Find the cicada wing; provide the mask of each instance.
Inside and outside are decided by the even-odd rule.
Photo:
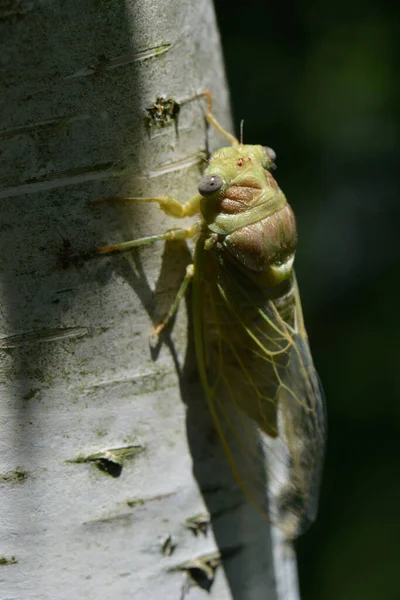
[[[297,332],[293,334],[293,345],[284,383],[280,391],[278,409],[278,421],[280,452],[276,448],[269,471],[282,471],[282,459],[275,460],[277,452],[284,458],[284,464],[287,479],[274,496],[277,500],[276,507],[280,519],[286,523],[285,528],[295,536],[305,531],[317,516],[318,502],[325,448],[326,430],[326,416],[324,396],[318,375],[314,367],[307,339],[304,335]],[[273,488],[277,476],[271,478],[271,484]]]
[[[244,492],[262,513],[284,529],[288,536],[295,537],[315,518],[325,435],[325,418],[322,392],[309,349],[304,329],[296,282],[289,288],[285,310],[278,310],[277,302],[242,277],[228,265],[214,258],[212,253],[197,250],[194,285],[194,320],[197,351],[200,374],[214,421],[229,461],[236,477]]]

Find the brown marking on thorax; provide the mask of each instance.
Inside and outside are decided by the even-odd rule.
[[[226,198],[237,201],[246,203],[250,202],[253,198],[253,193],[252,188],[245,186],[231,185],[227,190],[225,194]]]
[[[225,197],[221,199],[220,206],[220,211],[226,214],[236,214],[245,211],[255,198],[256,193],[262,188],[253,184],[255,183],[251,181],[250,185],[243,186],[233,185],[228,188],[225,193]]]

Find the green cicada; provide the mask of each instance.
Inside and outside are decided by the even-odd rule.
[[[163,234],[98,248],[99,252],[120,251],[161,240],[196,239],[193,265],[189,265],[176,299],[167,316],[154,333],[159,334],[176,310],[191,280],[193,288],[193,318],[198,368],[213,419],[236,479],[252,503],[292,538],[303,532],[316,516],[325,442],[326,420],[323,393],[313,362],[304,325],[299,292],[293,269],[297,237],[294,215],[285,197],[271,173],[274,167],[275,153],[268,147],[244,144],[222,128],[211,112],[211,94],[206,92],[208,103],[206,119],[231,145],[213,153],[198,187],[198,193],[183,204],[171,197],[112,199],[136,202],[156,202],[167,215],[177,218],[198,215],[200,220],[188,229],[172,229]],[[269,498],[266,502],[266,476],[268,480]]]

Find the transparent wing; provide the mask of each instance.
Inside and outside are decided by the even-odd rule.
[[[253,504],[291,537],[295,537],[304,531],[316,516],[325,442],[326,416],[322,389],[314,367],[305,332],[297,284],[294,278],[274,290],[261,290],[242,273],[213,254],[197,248],[194,283],[194,324],[200,374],[215,424],[231,466],[240,485]]]

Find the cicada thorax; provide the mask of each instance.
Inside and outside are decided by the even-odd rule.
[[[235,393],[236,403],[263,431],[273,437],[277,435],[278,401],[282,373],[290,360],[291,345],[286,331],[276,328],[273,318],[268,319],[268,311],[277,310],[288,325],[293,326],[295,306],[292,269],[297,237],[294,215],[277,183],[262,162],[263,150],[261,146],[244,146],[237,148],[225,148],[218,152],[217,170],[212,162],[199,187],[200,193],[205,192],[201,207],[205,222],[200,243],[204,243],[204,315],[208,352],[207,369],[216,371],[223,355],[223,377],[215,376],[223,388],[229,387],[241,393]],[[219,153],[223,153],[228,165],[221,160]],[[223,396],[223,389],[217,391],[219,398]],[[220,188],[214,191],[215,185]]]
[[[225,148],[215,153],[199,189],[207,192],[201,203],[201,210],[206,223],[205,231],[210,234],[208,246],[218,243],[216,249],[230,259],[251,279],[260,287],[273,295],[280,310],[285,311],[290,304],[286,285],[279,285],[291,278],[297,239],[297,234],[294,214],[273,176],[266,168],[264,147],[258,146],[240,146],[236,148]],[[216,193],[213,189],[216,184],[220,186]],[[217,169],[213,164],[217,159]],[[205,188],[211,184],[210,190]]]
[[[294,304],[292,271],[297,239],[294,215],[290,206],[287,202],[284,207],[267,217],[257,222],[238,229],[226,236],[222,243],[223,250],[247,275],[263,293],[263,297],[270,299],[274,302],[283,319],[293,325],[293,308]]]

